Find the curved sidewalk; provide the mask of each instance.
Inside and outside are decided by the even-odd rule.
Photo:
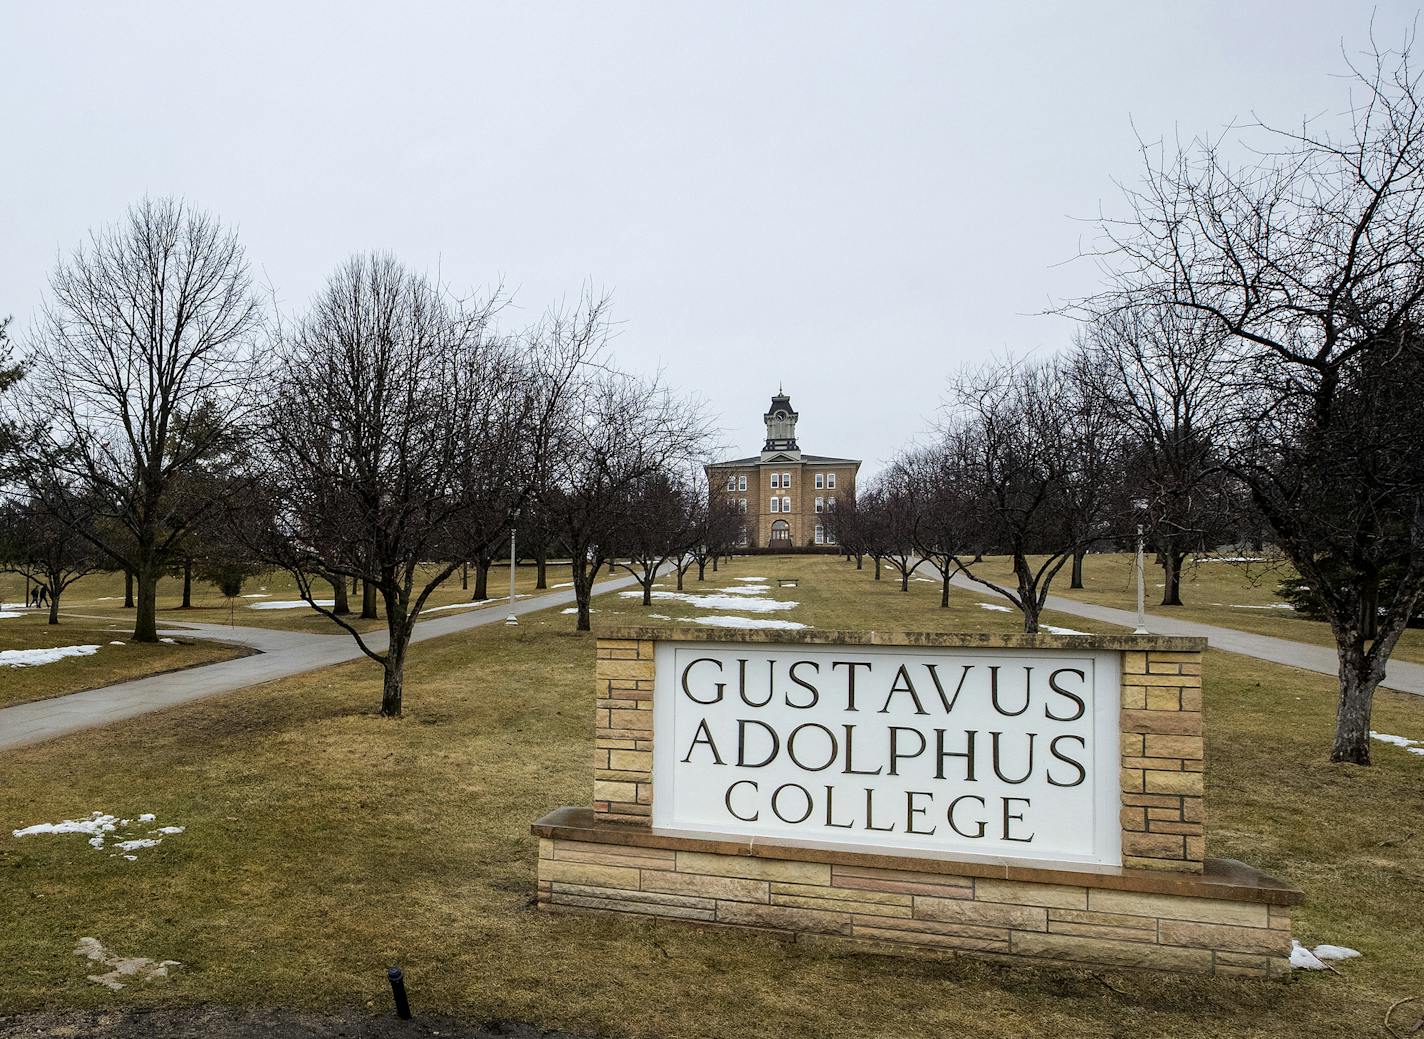
[[[1338,677],[1338,662],[1334,648],[1305,643],[1152,614],[1147,614],[1147,628],[1155,634],[1205,637],[1212,648],[1275,663]],[[1046,610],[1135,629],[1137,621],[1135,612],[1081,602],[1050,594],[1045,603]],[[1424,695],[1424,665],[1391,659],[1382,687],[1415,695]],[[987,598],[995,597],[990,590],[957,574],[951,581],[952,586],[973,591]]]
[[[159,633],[166,636],[190,635],[248,646],[259,651],[253,655],[0,709],[0,750],[38,742],[183,703],[233,691],[360,658],[363,654],[349,633],[324,635],[193,622],[176,623]],[[493,605],[472,608],[468,613],[439,614],[417,622],[412,641],[420,641],[492,624],[502,624],[511,611],[506,600],[494,600]],[[575,602],[572,589],[517,600],[512,611],[518,616]],[[631,576],[604,581],[594,588],[594,597],[635,584]],[[366,638],[372,649],[383,650],[388,638],[383,630]]]

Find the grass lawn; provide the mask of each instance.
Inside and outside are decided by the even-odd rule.
[[[1163,582],[1161,569],[1147,557],[1146,596],[1148,613],[1331,647],[1335,644],[1327,623],[1299,617],[1275,591],[1284,578],[1295,572],[1283,564],[1239,564],[1209,561],[1188,563],[1182,577],[1182,607],[1162,607]],[[1133,555],[1125,553],[1088,555],[1084,563],[1084,589],[1069,589],[1069,568],[1065,566],[1053,583],[1051,593],[1080,601],[1136,611],[1136,592]],[[1407,629],[1396,647],[1395,658],[1424,664],[1424,629]],[[1008,557],[990,557],[974,569],[984,577],[1014,586]],[[984,588],[984,595],[995,595]]]
[[[127,641],[132,627],[104,621],[65,619],[57,626],[48,625],[44,614],[31,611],[21,616],[0,618],[0,652],[76,646],[97,646],[97,652],[86,656],[71,656],[41,665],[20,667],[0,666],[0,708],[75,692],[159,673],[223,661],[243,654],[243,649],[216,643],[178,639],[172,644],[143,645]]]
[[[1305,887],[1295,931],[1303,941],[1348,944],[1366,955],[1329,973],[1274,983],[993,965],[969,960],[875,955],[739,932],[532,911],[536,847],[528,824],[553,807],[590,801],[594,645],[557,610],[494,626],[420,644],[412,651],[404,720],[380,721],[378,671],[364,660],[4,754],[0,775],[0,1007],[224,1004],[389,1010],[384,967],[404,966],[416,1012],[527,1020],[549,1027],[617,1036],[1033,1036],[1077,1037],[1374,1036],[1390,1002],[1420,992],[1424,967],[1424,758],[1381,744],[1371,770],[1326,764],[1334,695],[1330,678],[1211,652],[1206,663],[1208,853],[1240,858]],[[928,582],[907,595],[834,558],[741,559],[718,575],[719,584],[747,576],[797,575],[800,586],[772,592],[801,605],[777,616],[817,626],[933,630],[1014,630],[1016,621],[955,592],[953,608],[940,611]],[[85,816],[95,810],[187,827],[129,862],[92,849],[81,835],[11,838],[12,828]],[[83,979],[92,969],[71,951],[80,936],[94,936],[117,953],[183,962],[171,981],[112,993]],[[659,615],[675,618],[709,613],[688,603],[607,596],[595,600],[594,628]],[[1424,700],[1386,692],[1378,699],[1376,728],[1424,739]]]
[[[185,621],[278,629],[323,634],[346,634],[337,624],[303,604],[293,608],[256,608],[265,603],[289,603],[301,599],[293,579],[285,572],[275,571],[247,580],[241,597],[229,601],[212,584],[194,581],[191,609],[181,609],[182,577],[165,577],[159,581],[158,626],[181,624]],[[123,607],[123,574],[106,572],[86,576],[75,583],[62,597],[61,623],[117,626],[117,630],[132,632],[134,611]],[[454,607],[458,610],[492,608],[508,602],[508,567],[500,565],[490,572],[488,592],[493,597],[477,605],[469,604],[475,578],[470,574],[470,589],[462,589],[459,571],[432,593],[426,608]],[[13,603],[23,600],[23,579],[13,574],[0,574],[0,601]],[[567,563],[550,563],[547,573],[549,591],[572,587]],[[536,570],[531,564],[517,570],[516,595],[536,594]],[[359,631],[384,630],[384,619],[362,620],[355,616],[347,618]],[[350,595],[350,607],[359,614],[360,594]],[[318,591],[330,598],[329,586]],[[385,616],[378,599],[378,613]],[[599,580],[610,579],[605,571]],[[435,617],[452,611],[440,610]]]

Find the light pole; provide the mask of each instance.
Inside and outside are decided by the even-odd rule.
[[[514,611],[515,599],[516,568],[517,564],[516,549],[516,517],[511,517],[509,575],[509,612],[505,621],[505,625],[517,626],[518,622]]]
[[[1144,529],[1142,524],[1137,524],[1136,563],[1137,622],[1135,634],[1147,634],[1145,603],[1144,548]]]

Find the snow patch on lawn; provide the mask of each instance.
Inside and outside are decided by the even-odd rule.
[[[760,576],[745,576],[734,579],[740,582],[757,583],[764,583],[769,581],[769,578]]]
[[[1010,613],[1014,612],[1013,608],[997,604],[981,602],[977,604],[980,608],[991,611],[998,612]]]
[[[122,641],[111,641],[108,645],[115,646],[122,646],[127,644]]]
[[[707,615],[693,618],[694,623],[716,627],[746,629],[761,629],[794,630],[807,628],[807,624],[776,618],[767,618],[757,617],[753,618],[728,615]]]
[[[1247,563],[1264,562],[1266,558],[1262,557],[1230,556],[1226,557],[1220,556],[1208,557],[1196,557],[1195,562],[1202,563],[1210,563],[1214,562],[1227,563]]]
[[[43,665],[53,663],[65,658],[87,656],[97,653],[100,647],[96,645],[81,645],[42,649],[10,650],[0,651],[0,667],[18,668]]]
[[[1231,608],[1249,609],[1272,610],[1283,609],[1294,610],[1294,607],[1288,603],[1274,603],[1263,605],[1239,604],[1226,604]]]
[[[306,600],[275,600],[274,601],[249,604],[246,608],[256,610],[282,610],[303,608],[309,605]],[[313,600],[317,606],[329,608],[334,607],[335,603],[332,599]]]
[[[1402,748],[1415,755],[1424,756],[1424,740],[1417,740],[1371,730],[1370,735],[1375,740]]]
[[[0,619],[11,619],[25,616],[25,614],[17,610],[5,609],[0,609]]]
[[[74,951],[74,955],[82,956],[111,969],[103,974],[88,975],[87,979],[115,991],[122,990],[128,983],[168,977],[171,971],[182,966],[181,962],[172,960],[156,961],[141,957],[122,957],[112,954],[95,938],[86,936],[80,939]]]
[[[1291,939],[1290,965],[1295,969],[1306,970],[1323,970],[1330,969],[1328,964],[1333,961],[1340,961],[1362,956],[1359,951],[1350,948],[1328,944],[1317,945],[1313,950],[1302,945],[1298,940]]]
[[[578,606],[574,606],[560,610],[561,614],[568,615],[576,614],[578,611]],[[592,608],[589,611],[590,614],[598,611]]]
[[[167,826],[145,830],[140,824],[156,823],[157,817],[154,813],[141,813],[136,821],[96,811],[86,819],[63,820],[57,823],[40,823],[12,831],[12,836],[18,838],[72,834],[89,835],[88,844],[97,851],[104,851],[112,838],[112,849],[109,857],[122,857],[128,861],[136,861],[136,852],[158,846],[165,837],[183,833],[186,828],[181,826]]]
[[[795,601],[766,599],[747,594],[707,593],[689,593],[654,589],[652,599],[678,602],[697,608],[715,610],[727,610],[754,613],[767,613],[793,609],[800,605]],[[624,598],[642,598],[642,591],[626,591],[619,594]]]
[[[670,616],[658,613],[651,613],[647,615],[649,619],[662,620],[671,620]]]
[[[1041,624],[1040,627],[1043,632],[1056,635],[1088,635],[1088,633],[1069,628],[1058,627],[1053,625]]]

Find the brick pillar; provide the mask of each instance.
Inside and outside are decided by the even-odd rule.
[[[652,640],[620,639],[597,639],[593,809],[597,818],[651,825],[654,660]]]
[[[1203,797],[1204,746],[1202,717],[1200,652],[1152,650],[1124,652],[1122,658],[1121,751],[1121,815],[1123,863],[1124,867],[1202,873],[1205,859]]]

